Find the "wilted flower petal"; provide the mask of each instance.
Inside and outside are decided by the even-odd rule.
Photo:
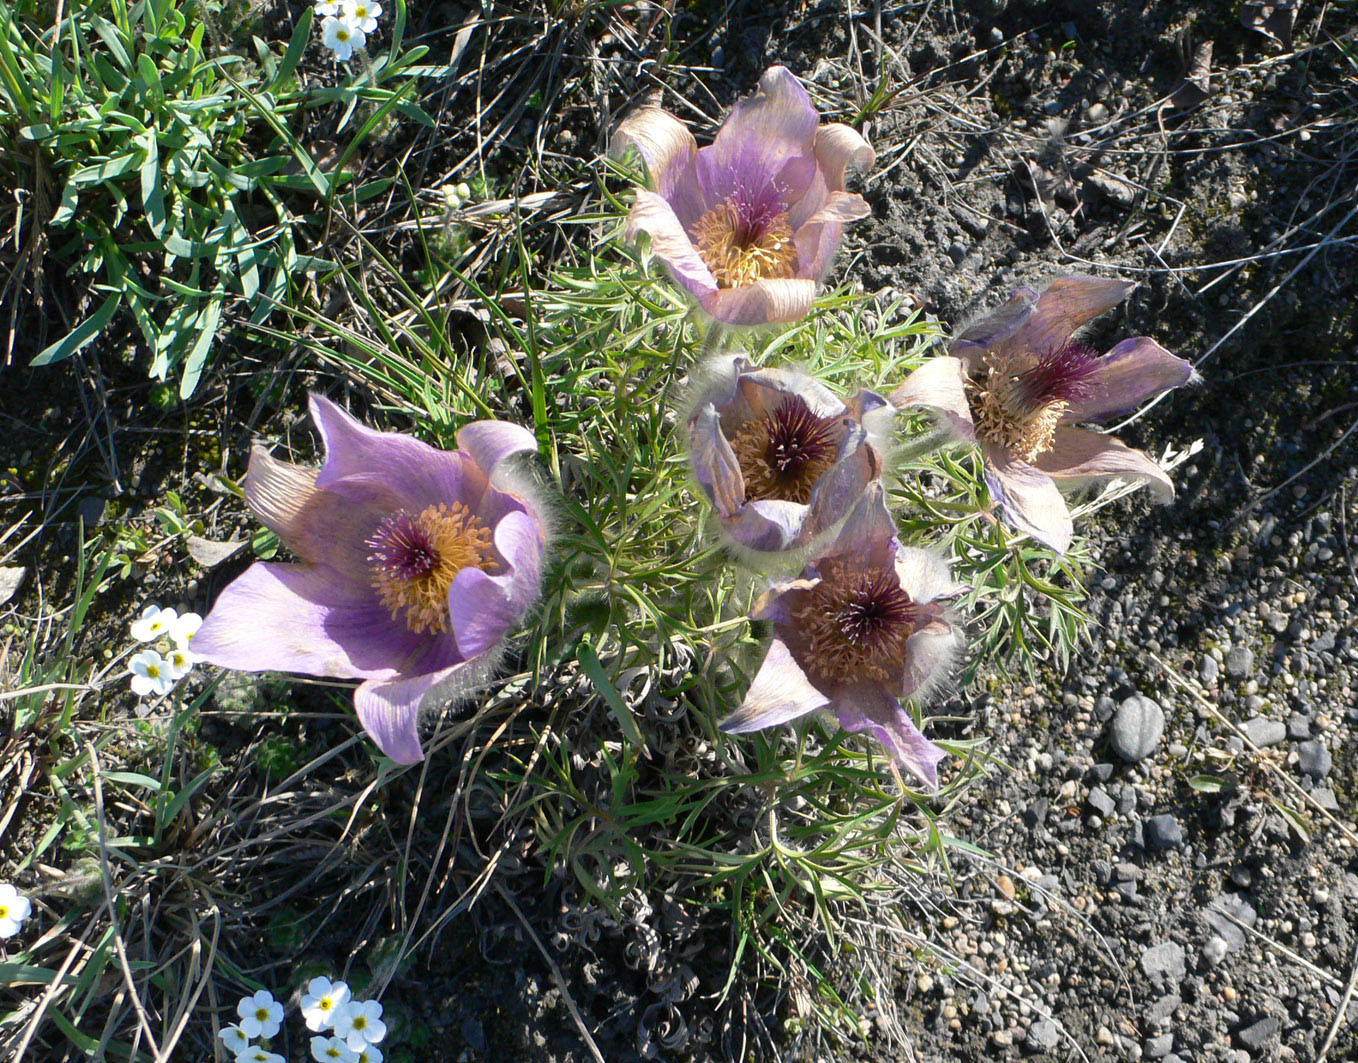
[[[1146,336],[1123,340],[1102,356],[1071,338],[1073,332],[1126,297],[1132,286],[1126,281],[1068,275],[1052,282],[1043,292],[1020,287],[1001,308],[964,330],[951,345],[949,355],[933,359],[910,376],[889,398],[896,407],[920,406],[933,411],[955,439],[980,443],[987,486],[1009,523],[1061,553],[1068,547],[1074,530],[1061,493],[1117,477],[1151,484],[1155,501],[1168,501],[1174,493],[1169,479],[1145,454],[1071,424],[1104,419],[1196,378],[1192,366]]]
[[[880,481],[868,487],[832,544],[794,579],[777,582],[758,603],[753,616],[772,623],[774,635],[769,651],[741,706],[720,724],[729,733],[743,733],[785,723],[821,708],[829,708],[847,730],[871,732],[885,747],[895,762],[931,788],[937,788],[937,764],[945,754],[922,736],[902,698],[922,696],[945,675],[961,639],[946,603],[963,589],[952,581],[944,562],[922,550],[901,547],[886,507]]]
[[[299,468],[255,450],[246,484],[247,503],[302,563],[257,563],[224,590],[193,640],[194,651],[207,662],[247,671],[287,671],[364,680],[354,695],[360,720],[385,753],[403,764],[422,759],[418,727],[421,708],[464,692],[488,679],[506,633],[521,620],[537,596],[546,531],[529,485],[506,470],[506,459],[537,446],[531,432],[499,422],[475,422],[458,433],[459,450],[443,452],[405,435],[369,430],[327,399],[313,395],[310,407],[325,444],[326,460],[319,470]]]
[[[817,285],[829,269],[845,223],[867,216],[869,209],[862,197],[843,190],[847,167],[870,168],[875,154],[860,134],[844,124],[819,125],[819,116],[798,80],[785,67],[772,67],[762,76],[757,93],[738,101],[711,145],[698,150],[690,133],[675,119],[656,108],[645,108],[623,119],[610,146],[615,155],[636,147],[647,165],[653,190],[639,190],[626,227],[628,239],[649,233],[652,251],[711,318],[735,326],[794,320],[809,312]]]

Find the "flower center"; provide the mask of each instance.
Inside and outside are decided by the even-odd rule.
[[[415,516],[403,509],[384,520],[366,544],[370,547],[374,587],[394,619],[403,616],[408,629],[417,632],[443,632],[448,626],[447,593],[455,577],[463,568],[474,567],[489,571],[496,565],[492,551],[490,530],[461,503],[432,505]],[[320,1003],[328,1011],[334,1002],[327,996]]]
[[[749,285],[761,279],[790,278],[796,276],[799,260],[793,232],[786,211],[744,207],[733,196],[705,213],[697,222],[691,235],[695,246],[721,288],[733,288]]]
[[[1072,343],[1040,358],[1028,368],[1014,372],[1007,358],[1003,361],[987,356],[983,377],[974,377],[967,382],[967,394],[977,432],[983,438],[1003,448],[1020,461],[1030,462],[1051,448],[1056,428],[1073,400],[1089,397],[1097,390],[1098,355],[1082,344]]]
[[[0,903],[0,919],[7,919],[10,915],[10,910],[8,906]]]
[[[789,396],[770,414],[744,426],[731,442],[744,479],[747,500],[772,499],[808,503],[814,485],[834,463],[838,452],[840,419],[836,417],[819,418],[799,396]]]
[[[803,664],[814,677],[826,683],[885,680],[904,663],[908,640],[918,628],[922,612],[902,587],[894,571],[882,568],[857,570],[838,562],[826,562],[822,567],[822,581],[809,592],[806,603],[794,614],[809,644],[809,659]]]

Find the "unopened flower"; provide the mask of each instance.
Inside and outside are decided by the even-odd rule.
[[[757,93],[736,103],[712,144],[699,150],[688,128],[662,109],[645,108],[625,118],[610,145],[615,156],[635,146],[648,167],[653,190],[639,189],[626,225],[629,240],[648,232],[653,252],[710,317],[733,326],[797,320],[809,311],[817,286],[829,269],[845,223],[868,216],[870,208],[860,196],[845,191],[846,168],[870,168],[876,155],[862,136],[845,124],[819,125],[819,116],[802,86],[789,70],[775,65],[762,76]]]
[[[421,704],[432,706],[483,684],[493,671],[506,636],[537,598],[546,533],[530,484],[508,467],[507,458],[537,448],[533,435],[522,427],[498,421],[473,422],[457,433],[458,451],[441,451],[405,435],[369,430],[327,399],[313,395],[310,408],[327,450],[320,470],[284,463],[255,448],[246,481],[246,500],[252,512],[300,559],[300,563],[256,563],[223,591],[192,644],[205,662],[246,671],[286,671],[362,680],[354,696],[359,719],[384,753],[402,764],[423,759],[418,729]]]
[[[878,481],[869,487],[828,549],[805,568],[798,578],[777,582],[756,604],[752,617],[772,622],[774,640],[740,707],[720,724],[728,733],[745,733],[789,722],[818,710],[829,709],[847,731],[872,733],[896,762],[932,790],[938,786],[937,764],[946,754],[923,736],[901,698],[922,697],[943,678],[961,640],[946,603],[964,589],[953,582],[945,563],[928,552],[900,545]]]
[[[382,12],[381,4],[364,0],[344,0],[344,13],[351,25],[357,26],[364,34],[371,34],[376,30],[378,18]]]
[[[381,1018],[383,1010],[381,1003],[375,1000],[351,1002],[334,1017],[334,1030],[337,1037],[343,1038],[351,1049],[357,1051],[365,1045],[381,1042],[386,1035],[387,1029],[385,1022]]]
[[[879,476],[893,408],[878,395],[862,389],[846,403],[816,381],[798,372],[778,369],[751,370],[743,357],[716,360],[709,368],[711,374],[688,421],[692,465],[697,482],[715,510],[722,529],[737,546],[759,553],[804,547],[846,516],[870,482]]]
[[[343,1038],[337,1035],[333,1036],[326,1036],[318,1035],[311,1038],[310,1047],[312,1058],[323,1063],[357,1063],[358,1057],[357,1053],[347,1045]]]
[[[177,611],[172,608],[163,609],[156,605],[149,605],[131,626],[131,633],[134,639],[141,642],[152,642],[171,633],[178,619]]]
[[[11,883],[0,883],[0,939],[12,937],[21,929],[23,923],[29,918],[32,908],[31,901],[17,890]]]
[[[237,1056],[251,1048],[251,1039],[240,1026],[232,1024],[220,1030],[218,1036],[226,1048],[233,1056]]]
[[[128,668],[132,676],[131,685],[132,691],[140,697],[151,696],[161,697],[169,693],[173,688],[178,677],[169,663],[156,650],[144,650],[133,656],[129,661]]]
[[[322,41],[325,47],[332,51],[338,60],[348,60],[356,50],[362,50],[366,43],[365,31],[344,17],[326,16],[322,24]]]
[[[260,990],[254,994],[243,998],[238,1002],[237,1012],[240,1020],[238,1025],[247,1038],[270,1038],[278,1033],[284,1014],[284,1009],[268,990]]]
[[[1156,501],[1167,502],[1173,497],[1172,481],[1148,456],[1109,436],[1075,426],[1082,422],[1100,422],[1194,378],[1192,364],[1169,353],[1148,336],[1123,339],[1102,356],[1070,337],[1078,328],[1123,300],[1133,287],[1129,282],[1068,275],[1055,280],[1041,293],[1026,287],[1017,289],[1006,304],[962,333],[950,346],[950,354],[930,360],[889,396],[895,407],[919,406],[931,409],[954,438],[980,444],[987,487],[1011,524],[1060,553],[1068,547],[1074,530],[1062,493],[1115,478],[1147,483]]]
[[[326,1029],[332,1026],[337,1009],[342,1009],[350,1000],[350,989],[344,981],[334,982],[324,976],[310,979],[307,989],[301,1000],[301,1010],[308,1029],[314,1032]]]

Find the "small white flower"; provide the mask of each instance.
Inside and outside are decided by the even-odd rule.
[[[340,1037],[316,1035],[312,1038],[310,1044],[312,1058],[323,1063],[357,1063],[358,1056]]]
[[[169,633],[177,619],[177,612],[174,608],[163,609],[155,605],[150,605],[143,612],[140,618],[131,624],[131,633],[134,639],[141,642],[153,641]]]
[[[287,1063],[282,1055],[272,1052],[261,1046],[253,1046],[246,1049],[235,1057],[235,1063]]]
[[[247,1051],[251,1048],[250,1038],[239,1025],[229,1025],[221,1030],[218,1035],[228,1051],[234,1056],[238,1056]]]
[[[380,1050],[374,1044],[366,1044],[356,1052],[357,1058],[356,1063],[382,1063],[383,1056]]]
[[[339,16],[343,8],[342,0],[320,0],[315,7],[316,13],[322,16]]]
[[[344,14],[352,25],[356,26],[366,34],[371,34],[377,29],[377,18],[382,12],[381,4],[369,0],[343,0]]]
[[[145,650],[133,656],[129,662],[128,668],[132,675],[131,686],[134,693],[141,697],[149,695],[163,696],[171,692],[177,678],[168,662],[155,650]]]
[[[32,906],[30,900],[22,894],[10,883],[0,883],[0,939],[8,938],[16,934],[31,913]]]
[[[366,37],[363,30],[346,19],[329,16],[324,19],[322,26],[323,44],[332,51],[338,60],[348,60],[356,50],[362,50],[366,43]]]
[[[351,1049],[357,1052],[365,1045],[379,1042],[384,1038],[387,1031],[386,1025],[382,1018],[382,1005],[376,999],[362,1002],[352,1002],[334,1017],[334,1029],[337,1036],[343,1038]]]
[[[269,1038],[278,1033],[284,1014],[284,1009],[268,990],[261,990],[250,996],[242,998],[238,1005],[237,1011],[240,1018],[239,1026],[248,1038],[264,1037]],[[250,1059],[250,1063],[255,1063],[254,1057],[243,1057]]]
[[[164,655],[164,660],[173,681],[177,681],[185,676],[191,671],[194,664],[201,659],[189,650],[175,645]]]
[[[172,640],[176,646],[182,649],[188,649],[193,636],[202,625],[203,619],[198,613],[189,612],[178,616],[171,622],[169,633]]]
[[[350,990],[344,981],[334,982],[324,976],[311,979],[301,1001],[301,1010],[308,1029],[314,1032],[330,1027],[334,1021],[336,1009],[343,1008],[350,998]]]

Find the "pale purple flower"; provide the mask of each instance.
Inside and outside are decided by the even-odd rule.
[[[1110,436],[1075,426],[1081,422],[1100,422],[1195,378],[1193,367],[1146,336],[1123,339],[1102,356],[1071,337],[1082,325],[1121,302],[1134,286],[1129,282],[1085,276],[1056,278],[1042,293],[1026,286],[1016,290],[1005,305],[964,331],[951,345],[949,355],[931,359],[889,396],[895,407],[921,406],[930,409],[954,438],[980,444],[987,487],[1009,523],[1060,553],[1069,546],[1074,527],[1062,494],[1114,478],[1146,483],[1156,501],[1167,502],[1173,497],[1173,483],[1151,458]]]
[[[877,394],[863,389],[845,403],[823,385],[800,372],[775,369],[753,370],[742,356],[715,359],[705,367],[706,380],[688,420],[691,460],[696,480],[715,511],[722,530],[737,547],[760,553],[804,548],[846,516],[871,481],[879,478],[894,409]]]
[[[884,746],[894,761],[932,790],[938,787],[937,765],[946,754],[923,736],[901,698],[923,698],[943,677],[961,641],[947,602],[965,589],[953,582],[946,564],[929,552],[900,545],[878,481],[869,486],[830,546],[794,579],[777,582],[756,604],[752,618],[772,622],[774,640],[740,707],[720,724],[727,733],[745,733],[789,722],[818,710],[829,709],[847,731],[867,731]]]
[[[369,430],[329,400],[313,394],[310,411],[325,444],[326,458],[319,470],[278,461],[260,447],[252,453],[245,487],[249,508],[299,559],[299,563],[257,563],[226,588],[194,638],[194,652],[212,664],[245,671],[285,671],[362,680],[354,696],[359,719],[382,751],[401,764],[423,758],[418,729],[421,706],[432,706],[486,682],[497,661],[500,646],[537,597],[546,538],[542,514],[529,482],[513,474],[505,459],[537,448],[533,435],[524,428],[498,421],[474,422],[457,433],[458,451],[442,451],[402,434]]]
[[[795,75],[778,65],[764,73],[757,92],[737,103],[711,144],[699,150],[691,133],[672,114],[647,107],[624,118],[610,145],[615,156],[635,146],[647,166],[654,190],[639,189],[626,224],[628,239],[648,232],[653,253],[664,262],[675,279],[713,319],[735,326],[796,320],[808,312],[818,285],[830,268],[845,223],[868,216],[870,208],[860,196],[845,191],[845,170],[870,168],[876,155],[860,134],[842,123],[820,125],[819,115]]]

